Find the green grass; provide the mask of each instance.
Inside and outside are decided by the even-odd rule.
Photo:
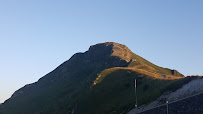
[[[84,113],[97,114],[110,113],[115,114],[123,112],[127,112],[134,107],[135,101],[134,83],[134,79],[137,79],[137,91],[138,105],[140,106],[144,104],[147,104],[153,101],[166,91],[172,91],[176,90],[191,80],[191,78],[183,78],[175,80],[162,80],[151,77],[146,75],[140,74],[134,71],[123,69],[117,69],[119,70],[115,70],[112,72],[108,73],[108,69],[107,71],[102,73],[101,80],[99,80],[97,84],[91,88],[90,93],[84,96],[80,103],[78,113]]]

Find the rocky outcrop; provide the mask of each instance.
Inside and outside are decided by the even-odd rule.
[[[171,74],[175,76],[184,77],[184,75],[180,73],[176,70],[171,70]]]

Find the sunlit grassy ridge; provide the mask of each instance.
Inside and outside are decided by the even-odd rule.
[[[143,75],[144,75],[154,78],[164,80],[171,80],[183,78],[185,77],[176,77],[172,75],[166,75],[163,77],[164,76],[160,73],[157,73],[157,70],[154,69],[150,67],[143,65],[135,67],[116,67],[107,69],[103,71],[99,74],[98,75],[98,76],[94,82],[94,86],[95,85],[101,82],[101,80],[102,82],[104,78],[113,72],[116,72],[118,70],[127,70],[133,72],[137,72]]]

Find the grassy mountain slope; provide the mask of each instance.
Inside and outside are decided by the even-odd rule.
[[[45,114],[56,114],[79,113],[77,114],[86,113],[91,114],[100,113],[118,113],[125,112],[129,109],[133,108],[135,102],[134,89],[134,79],[137,79],[138,83],[138,101],[139,105],[148,103],[159,97],[164,92],[168,90],[175,90],[191,80],[190,78],[184,78],[184,76],[176,71],[165,68],[159,67],[153,64],[139,56],[131,52],[126,46],[112,42],[108,42],[91,46],[87,52],[83,53],[78,53],[74,55],[67,61],[62,64],[53,71],[49,73],[34,83],[25,86],[14,93],[11,98],[6,101],[0,108],[0,114]]]
[[[83,102],[84,103],[89,103],[86,107],[80,106],[84,108],[85,109],[81,109],[79,113],[92,111],[91,113],[103,114],[104,113],[115,113],[115,114],[123,112],[127,112],[134,107],[136,101],[135,100],[134,79],[137,79],[137,91],[138,105],[140,106],[151,102],[157,98],[162,94],[167,91],[174,91],[176,90],[193,79],[192,77],[183,78],[171,79],[162,79],[158,78],[148,75],[140,73],[130,69],[120,68],[113,68],[103,71],[100,75],[100,77],[96,79],[96,81],[91,89],[89,96],[87,96]],[[84,104],[80,104],[84,106],[86,105]],[[88,106],[91,105],[91,107]]]

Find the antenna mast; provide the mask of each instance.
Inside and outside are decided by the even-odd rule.
[[[136,102],[135,107],[136,109],[138,105],[137,101],[136,88],[136,78],[135,81],[135,94]]]

